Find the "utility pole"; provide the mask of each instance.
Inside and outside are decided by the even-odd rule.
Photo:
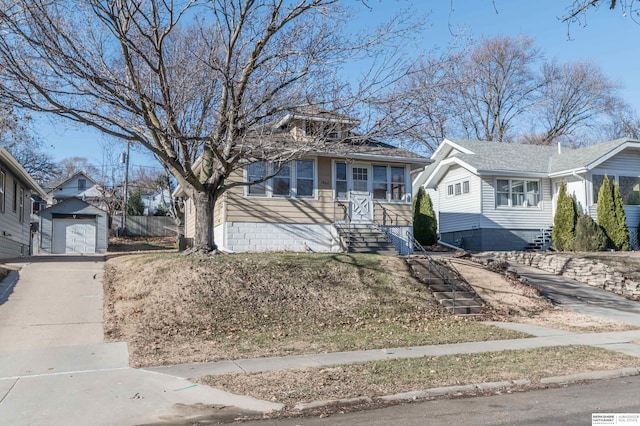
[[[130,145],[130,141],[127,141],[127,150],[125,158],[125,168],[124,185],[123,192],[124,190],[123,199],[123,204],[121,222],[121,235],[126,235],[126,227],[127,205],[128,179],[129,169]]]

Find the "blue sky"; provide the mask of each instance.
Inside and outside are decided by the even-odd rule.
[[[547,59],[556,58],[561,62],[589,60],[600,65],[606,75],[624,85],[623,98],[640,112],[640,48],[637,41],[640,35],[640,26],[627,17],[623,17],[621,10],[611,11],[606,7],[590,11],[586,19],[586,25],[572,24],[569,28],[557,18],[564,16],[572,0],[363,0],[370,6],[370,10],[360,8],[358,23],[363,26],[383,20],[402,8],[411,8],[421,14],[429,13],[428,24],[419,36],[418,50],[431,50],[437,47],[445,48],[454,38],[454,34],[469,33],[477,38],[501,35],[525,35],[534,39]],[[97,165],[103,164],[101,143],[114,143],[113,139],[83,128],[65,126],[59,119],[38,120],[36,129],[56,161],[73,156],[84,156]],[[131,164],[152,165],[154,161],[149,154],[133,151]]]

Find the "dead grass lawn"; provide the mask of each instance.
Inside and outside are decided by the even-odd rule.
[[[148,254],[117,257],[108,260],[105,271],[105,332],[108,340],[124,340],[129,343],[132,366],[144,366],[244,358],[476,341],[524,337],[521,333],[496,328],[442,314],[429,292],[409,274],[407,264],[401,258],[346,254],[287,254],[274,253],[225,255],[210,257],[184,256],[177,254]]]
[[[637,358],[589,346],[567,346],[515,351],[506,351],[478,354],[456,355],[382,361],[345,365],[328,368],[317,368],[248,374],[232,374],[220,376],[206,376],[200,379],[202,383],[234,393],[286,404],[289,408],[301,402],[361,397],[365,396],[372,397],[438,387],[508,380],[529,379],[535,384],[544,377],[639,366]]]

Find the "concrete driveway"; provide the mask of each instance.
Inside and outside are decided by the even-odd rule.
[[[205,386],[194,384],[184,378],[129,368],[127,343],[121,342],[105,343],[103,337],[103,296],[102,283],[104,264],[104,256],[44,256],[31,258],[9,265],[21,268],[19,273],[13,273],[0,284],[0,423],[15,425],[49,425],[54,424],[77,425],[123,425],[182,420],[202,414],[202,410],[211,410],[212,406],[232,406],[261,412],[278,407],[274,404],[242,396],[233,395]]]
[[[640,302],[630,300],[611,292],[569,279],[565,277],[524,265],[510,262],[510,269],[514,270],[531,284],[539,288],[543,294],[555,304],[567,309],[578,313],[602,317],[620,321],[635,325],[640,326]]]

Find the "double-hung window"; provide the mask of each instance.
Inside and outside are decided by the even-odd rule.
[[[533,181],[518,179],[497,179],[496,184],[496,205],[499,207],[538,207],[540,202],[540,190],[539,181]]]
[[[250,164],[246,169],[246,181],[250,182],[264,179],[263,181],[255,184],[249,185],[247,192],[249,196],[273,197],[301,197],[308,198],[314,196],[315,180],[315,162],[312,160],[297,160],[283,164],[271,163],[262,161]],[[266,177],[272,175],[272,178],[265,179]]]
[[[24,207],[24,189],[21,187],[18,192],[19,193],[18,206],[18,217],[20,222],[24,221],[25,212]]]
[[[259,162],[252,163],[247,166],[247,181],[250,182],[257,181],[263,179],[268,176],[269,164],[266,162],[263,161]],[[267,196],[267,186],[266,181],[263,181],[249,186],[248,191],[248,195],[259,196]]]
[[[335,164],[335,190],[334,197],[337,199],[346,199],[348,194],[347,183],[347,164],[339,162]]]
[[[0,212],[4,212],[5,206],[5,185],[6,177],[5,172],[1,171],[0,172]]]
[[[402,201],[405,197],[406,192],[405,177],[405,168],[401,167],[374,165],[373,168],[373,199],[392,201]]]

